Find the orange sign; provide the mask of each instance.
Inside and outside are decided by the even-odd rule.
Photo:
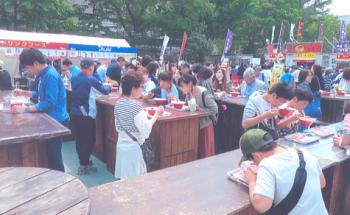
[[[322,51],[322,43],[302,43],[298,44],[287,44],[286,49],[288,54],[289,53],[321,53]]]
[[[336,57],[337,60],[349,60],[350,62],[350,54],[337,54]]]
[[[0,39],[0,47],[3,46],[1,47],[20,48],[28,48],[47,49],[68,49],[68,44],[60,43],[51,43],[41,42],[31,41],[13,40],[4,40]]]

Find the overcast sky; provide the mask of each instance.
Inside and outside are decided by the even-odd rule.
[[[350,15],[350,0],[333,0],[333,2],[329,7],[330,10],[332,14],[337,15]]]

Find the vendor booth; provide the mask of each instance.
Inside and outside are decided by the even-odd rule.
[[[5,69],[9,71],[12,77],[18,75],[19,67],[19,62],[18,57],[22,50],[26,48],[36,48],[43,52],[47,56],[53,59],[70,57],[74,62],[78,62],[81,58],[88,57],[99,60],[102,62],[110,62],[111,58],[116,58],[122,56],[128,59],[137,56],[137,49],[130,46],[126,40],[122,39],[116,39],[92,37],[80,36],[61,34],[32,33],[26,32],[20,32],[0,30],[0,59],[4,61]]]

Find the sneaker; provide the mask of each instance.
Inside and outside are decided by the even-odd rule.
[[[87,166],[88,168],[88,172],[95,173],[99,170],[98,169],[96,166],[95,167],[92,161],[89,161],[89,165]]]
[[[78,175],[84,175],[89,173],[88,166],[82,165],[80,165],[77,172]]]

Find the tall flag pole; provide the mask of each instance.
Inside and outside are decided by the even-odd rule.
[[[160,55],[160,60],[162,61],[164,60],[164,56],[166,48],[170,38],[165,34],[164,36],[163,43]]]
[[[187,43],[188,36],[187,32],[184,32],[184,33],[181,46],[180,50],[179,61],[180,61],[186,47],[186,43]]]
[[[222,63],[224,59],[226,54],[228,53],[232,46],[233,38],[233,32],[228,29],[226,37],[225,44],[222,57],[221,60]]]
[[[299,21],[298,26],[298,30],[297,35],[299,39],[299,41],[302,37],[303,32],[302,32],[304,25],[304,20],[303,19]]]
[[[283,39],[285,35],[285,27],[283,23],[283,21],[280,28],[280,30],[278,42],[277,53],[280,53],[282,51]]]
[[[345,20],[342,20],[341,23],[341,27],[339,35],[339,41],[341,42],[345,41],[346,37],[346,34],[347,28]]]
[[[292,22],[290,30],[290,41],[293,42],[295,41],[294,34],[295,23],[294,25]]]
[[[274,24],[272,27],[271,41],[271,44],[273,44],[274,40],[275,26]]]
[[[319,30],[319,34],[318,41],[323,42],[324,40],[324,29],[325,27],[324,22],[321,21],[320,24]]]

